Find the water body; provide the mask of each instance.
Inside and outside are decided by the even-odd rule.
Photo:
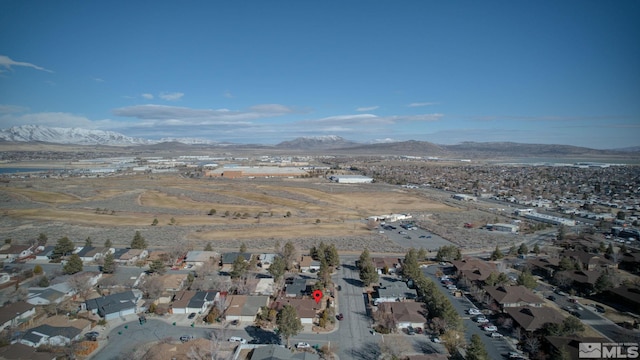
[[[36,168],[0,168],[0,174],[8,174],[21,173],[50,172],[59,171],[62,169],[56,169]]]

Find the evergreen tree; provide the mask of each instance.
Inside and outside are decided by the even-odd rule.
[[[282,336],[286,339],[288,346],[290,337],[295,336],[304,329],[295,309],[293,306],[287,304],[277,313],[276,323],[278,327],[279,333]]]
[[[508,255],[511,256],[515,256],[517,253],[517,249],[515,245],[512,245],[509,249]]]
[[[557,240],[561,241],[565,240],[567,231],[565,225],[560,225],[558,229]]]
[[[276,256],[273,261],[273,262],[267,270],[274,278],[274,282],[278,282],[284,275],[286,270],[286,266],[285,262],[283,258],[279,256]]]
[[[504,256],[497,244],[496,245],[495,249],[491,255],[490,259],[494,261],[497,260],[502,259]]]
[[[334,244],[331,244],[326,248],[325,253],[325,257],[327,261],[328,266],[333,267],[339,266],[340,262],[339,255],[337,250]]]
[[[423,261],[427,259],[427,251],[423,248],[422,247],[418,250],[417,255],[417,260],[419,261]]]
[[[609,275],[605,273],[602,273],[597,279],[594,285],[594,289],[599,293],[604,291],[613,287],[613,285]]]
[[[541,252],[541,250],[538,244],[536,243],[533,248],[533,252],[537,255],[539,255]]]
[[[469,346],[467,346],[466,357],[467,360],[489,360],[488,354],[481,339],[479,335],[473,333]]]
[[[90,237],[87,237],[85,240],[85,247],[92,247],[92,241]]]
[[[246,261],[243,256],[238,256],[232,265],[232,269],[229,275],[233,279],[237,279],[242,277],[247,273],[248,269],[248,265]]]
[[[133,249],[145,249],[147,246],[146,240],[144,238],[140,233],[141,232],[137,231],[136,232],[130,246]]]
[[[105,249],[106,248],[110,248],[112,247],[112,243],[110,239],[107,239],[104,244]]]
[[[379,277],[377,271],[370,257],[369,253],[366,248],[360,256],[359,263],[360,270],[359,275],[360,280],[364,283],[364,286],[368,286],[373,283],[378,283]]]
[[[520,285],[527,287],[529,289],[533,289],[537,286],[537,282],[535,278],[531,273],[531,272],[527,270],[523,270],[520,274],[517,279],[517,284]]]
[[[110,274],[115,272],[115,268],[116,264],[114,260],[114,256],[112,252],[108,252],[105,256],[103,260],[102,271],[102,273],[106,274]]]
[[[213,251],[213,249],[211,243],[207,243],[207,244],[204,249],[204,251]]]
[[[44,233],[40,233],[38,239],[38,243],[41,247],[42,246],[46,245],[48,238],[46,234]]]
[[[83,269],[83,264],[81,258],[76,254],[72,254],[67,261],[67,263],[63,266],[63,270],[64,274],[69,274],[69,275],[77,273],[82,271]]]
[[[161,275],[165,273],[166,272],[166,268],[163,260],[161,259],[154,259],[149,266],[149,268],[148,272],[151,273],[156,273]]]
[[[246,253],[247,251],[247,247],[245,243],[242,243],[239,249],[239,252],[242,253]]]
[[[293,269],[293,265],[296,257],[296,249],[292,242],[288,241],[284,246],[283,251],[283,258],[285,261],[286,266],[287,270],[289,270]]]
[[[64,256],[71,254],[75,250],[75,246],[72,241],[67,238],[68,237],[64,237],[59,239],[52,253],[52,258],[55,260],[59,259]]]
[[[529,253],[529,250],[525,243],[522,243],[517,251],[519,255],[525,255]]]

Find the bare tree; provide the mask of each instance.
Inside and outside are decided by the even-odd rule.
[[[410,345],[404,337],[400,337],[395,339],[392,341],[387,341],[385,342],[381,340],[378,344],[381,352],[381,355],[379,359],[387,360],[396,359],[400,359],[406,352],[411,351],[412,347]]]
[[[93,286],[91,283],[91,274],[85,273],[78,273],[71,276],[67,282],[72,290],[82,299],[86,300],[93,290]]]
[[[162,294],[163,290],[163,285],[162,281],[158,275],[148,275],[139,287],[143,292],[148,299],[156,298]]]

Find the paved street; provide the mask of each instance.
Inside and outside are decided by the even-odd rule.
[[[489,337],[486,332],[481,329],[478,324],[471,320],[470,316],[464,313],[465,311],[474,305],[465,297],[457,298],[455,297],[441,285],[439,280],[435,275],[437,271],[442,269],[442,267],[434,265],[423,269],[424,274],[435,282],[437,287],[442,293],[446,295],[460,315],[463,317],[463,324],[467,341],[470,342],[471,336],[474,334],[478,334],[482,340],[489,355],[489,359],[501,359],[506,354],[514,349],[510,344],[508,338],[502,338],[494,339]]]

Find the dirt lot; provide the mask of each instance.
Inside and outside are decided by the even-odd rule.
[[[375,252],[405,252],[403,247],[369,230],[365,220],[368,216],[392,213],[410,213],[424,225],[440,235],[467,248],[484,246],[490,241],[461,227],[464,222],[489,220],[493,215],[453,203],[445,196],[380,184],[349,185],[332,183],[321,179],[190,179],[174,174],[161,175],[144,175],[96,178],[42,179],[12,180],[0,187],[0,236],[13,239],[22,244],[44,232],[52,242],[65,235],[79,244],[90,236],[96,245],[110,239],[115,245],[128,245],[136,231],[140,231],[152,247],[163,247],[181,244],[198,250],[210,242],[218,249],[235,249],[242,241],[251,249],[273,249],[275,244],[291,240],[302,250],[322,241],[335,244],[340,250],[361,251],[365,246]]]

